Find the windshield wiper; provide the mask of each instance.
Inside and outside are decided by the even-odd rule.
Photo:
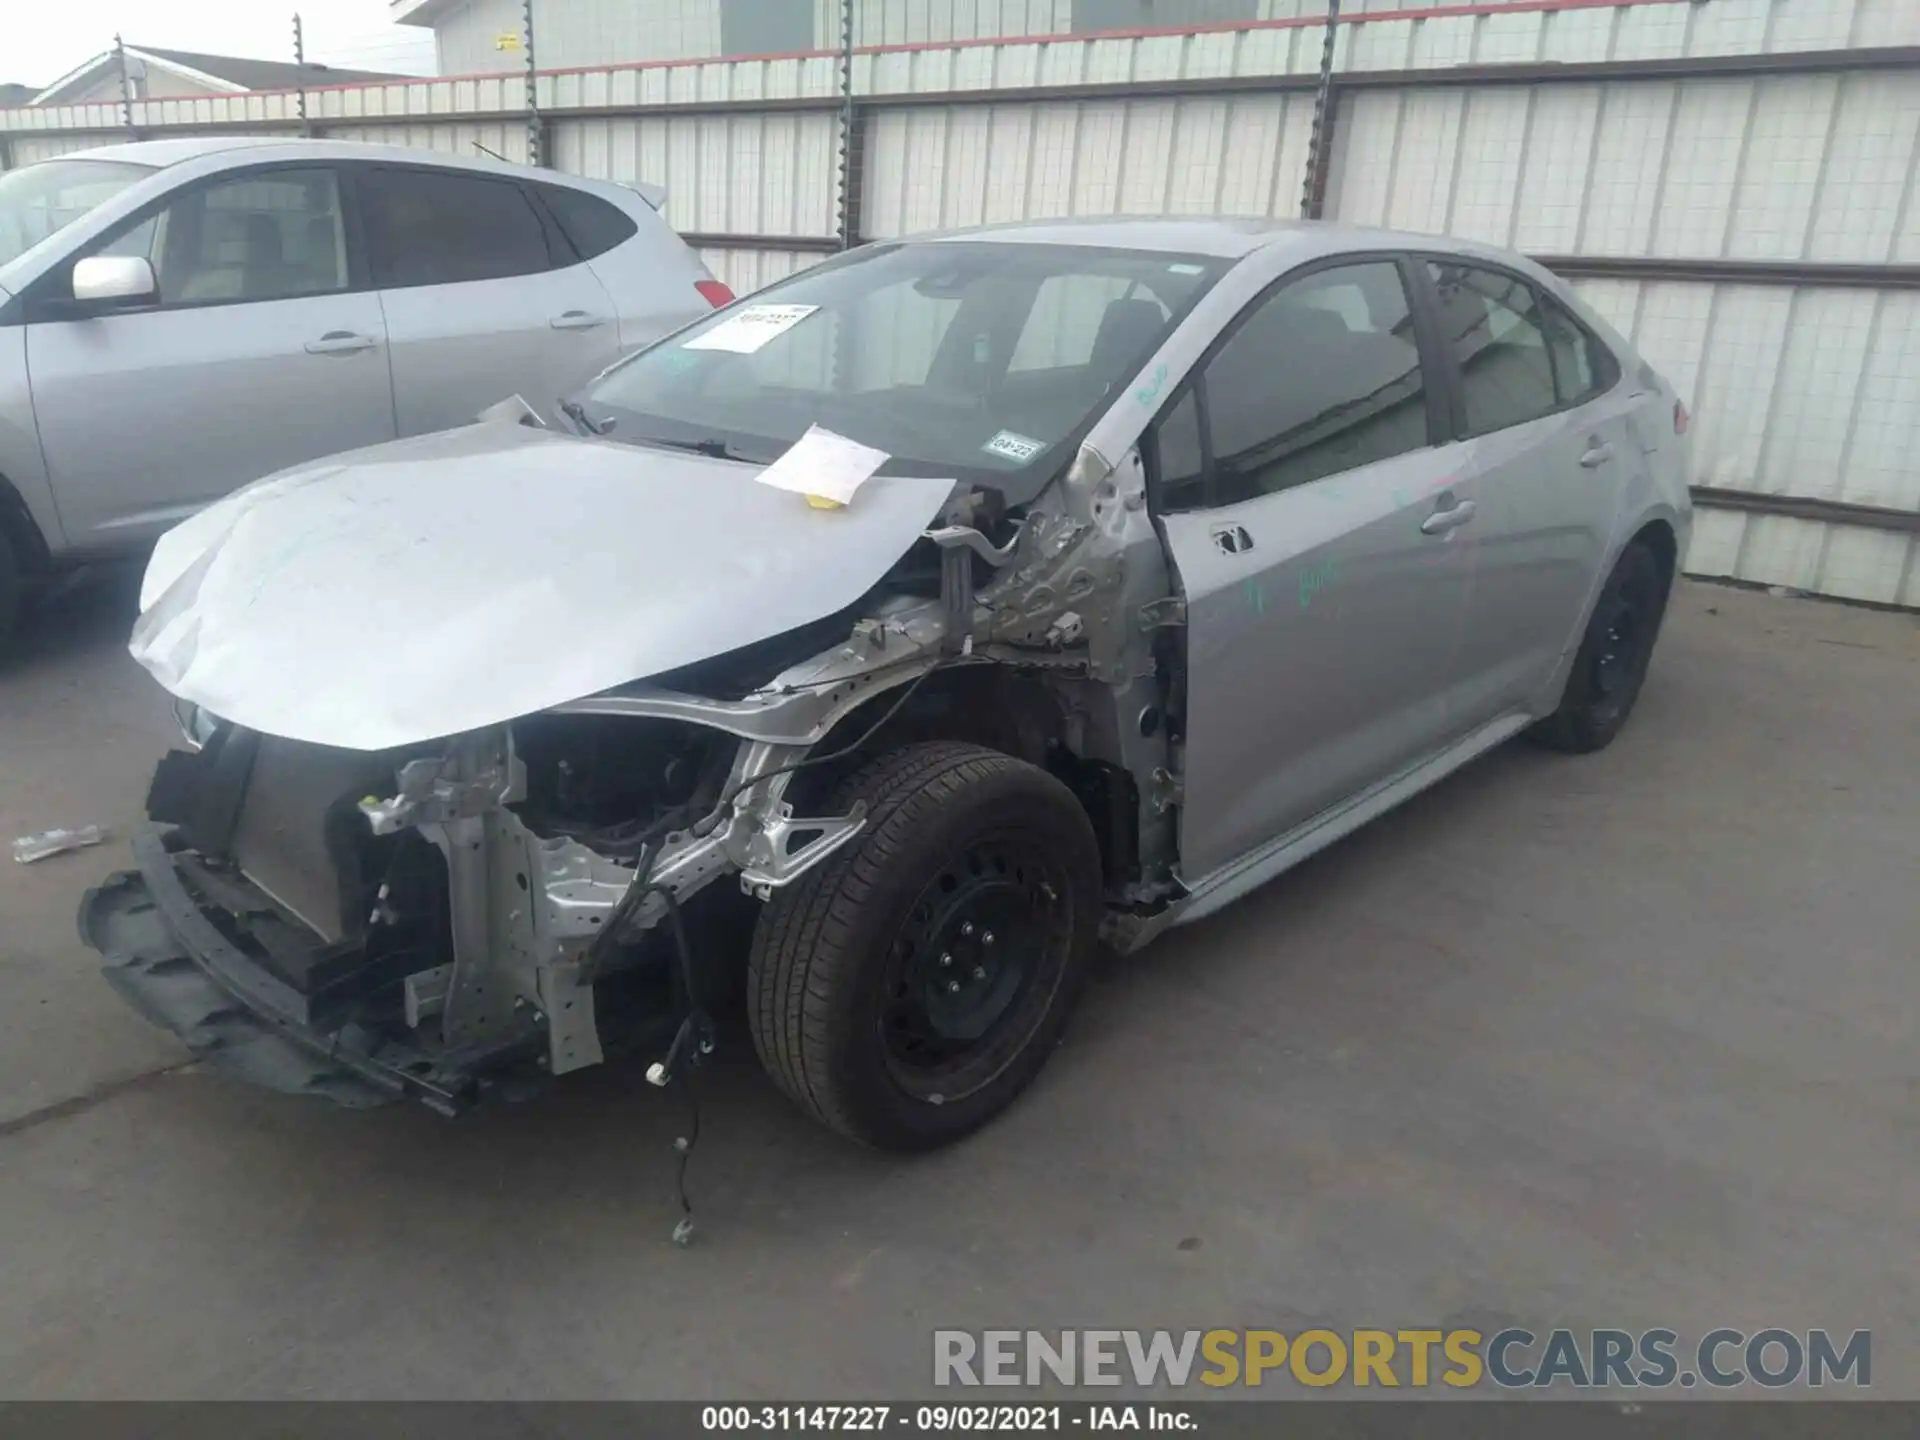
[[[642,438],[639,443],[687,451],[715,458],[755,463],[760,463],[718,439],[678,440],[650,436]]]
[[[596,436],[605,434],[614,427],[615,421],[611,418],[597,422],[593,420],[580,402],[569,399],[561,399],[558,403],[559,409],[585,433]]]

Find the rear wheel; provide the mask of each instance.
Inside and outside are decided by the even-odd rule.
[[[1531,732],[1545,746],[1571,753],[1591,753],[1610,744],[1629,718],[1645,678],[1664,613],[1669,585],[1658,559],[1648,546],[1635,541],[1626,547],[1598,597],[1558,709]]]
[[[999,1113],[1033,1080],[1057,1042],[1090,963],[1103,904],[1099,851],[1090,823],[1067,787],[1043,770],[1000,753],[965,744],[937,742],[895,750],[848,779],[832,808],[866,801],[869,823],[854,840],[770,901],[757,926],[748,977],[749,1022],[760,1059],[779,1087],[816,1118],[849,1137],[883,1149],[919,1151],[955,1140]]]

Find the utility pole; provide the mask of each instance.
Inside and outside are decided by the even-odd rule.
[[[857,122],[853,92],[854,20],[854,0],[841,0],[841,36],[839,74],[841,106],[839,122],[840,157],[839,237],[842,250],[851,249],[857,242],[857,214],[855,202],[855,129]]]
[[[524,42],[526,55],[525,90],[527,160],[530,165],[539,166],[543,164],[543,143],[542,124],[538,106],[534,21],[534,0],[522,0]]]
[[[133,89],[128,59],[121,34],[115,33],[114,44],[119,76],[122,118],[129,140],[137,140],[139,136],[133,120],[131,107],[133,96]]]
[[[307,100],[305,84],[305,63],[302,16],[296,11],[292,16],[294,60],[300,76],[297,92],[297,110],[303,136],[310,136],[312,132],[308,117]]]
[[[1328,0],[1328,10],[1301,205],[1301,218],[1322,219],[1326,183],[1330,166],[1330,152],[1335,120],[1333,74],[1340,0]]]

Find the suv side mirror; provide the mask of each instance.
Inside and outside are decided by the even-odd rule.
[[[72,271],[72,288],[74,301],[89,305],[105,305],[158,301],[157,281],[151,263],[145,257],[109,256],[92,256],[76,261]]]

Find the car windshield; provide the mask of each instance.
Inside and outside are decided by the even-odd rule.
[[[153,167],[116,161],[61,159],[34,164],[0,175],[0,265],[4,265],[81,218],[131,184],[153,173]]]
[[[586,392],[586,409],[613,439],[679,445],[769,462],[816,424],[892,456],[883,472],[947,476],[993,486],[1019,504],[1059,469],[1118,388],[1127,382],[1230,262],[1209,256],[997,241],[931,241],[868,247],[779,283],[633,356],[601,376]]]

